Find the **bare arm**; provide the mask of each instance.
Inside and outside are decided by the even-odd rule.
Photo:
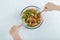
[[[60,11],[60,6],[58,6],[54,4],[49,2],[49,4],[48,2],[45,6],[45,11],[57,10]]]
[[[56,10],[60,11],[60,6],[56,6],[55,9]]]
[[[20,24],[19,26],[13,26],[10,31],[11,34],[14,40],[22,40],[18,33],[18,29],[20,28]]]

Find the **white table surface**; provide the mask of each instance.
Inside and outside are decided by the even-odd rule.
[[[9,31],[12,27],[14,25],[22,24],[21,23],[19,16],[19,15],[23,9],[24,8],[27,6],[34,5],[38,7],[39,7],[42,11],[44,7],[47,2],[52,2],[57,5],[60,5],[60,0],[0,0],[0,40],[13,40],[13,39],[10,34]],[[22,26],[19,30],[19,34],[22,38],[24,40],[60,40],[60,12],[58,11],[47,11],[49,12],[44,12],[42,15],[44,20],[43,24],[38,28],[34,30],[26,29],[26,28]]]

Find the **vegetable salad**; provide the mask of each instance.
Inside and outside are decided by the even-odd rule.
[[[22,18],[23,18],[25,23],[27,23],[27,26],[34,27],[40,24],[42,20],[41,15],[41,14],[38,10],[34,8],[29,8],[31,9],[26,9],[23,13]]]

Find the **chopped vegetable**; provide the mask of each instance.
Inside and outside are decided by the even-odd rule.
[[[41,21],[41,13],[37,11],[39,10],[32,8],[30,9],[26,9],[23,13],[22,18],[24,19],[25,23],[27,23],[28,26],[33,27],[34,27],[41,23],[42,19]]]

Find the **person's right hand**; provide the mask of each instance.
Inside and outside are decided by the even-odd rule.
[[[49,11],[54,10],[56,9],[56,5],[52,3],[51,4],[50,2],[46,4],[45,7],[45,11]]]

